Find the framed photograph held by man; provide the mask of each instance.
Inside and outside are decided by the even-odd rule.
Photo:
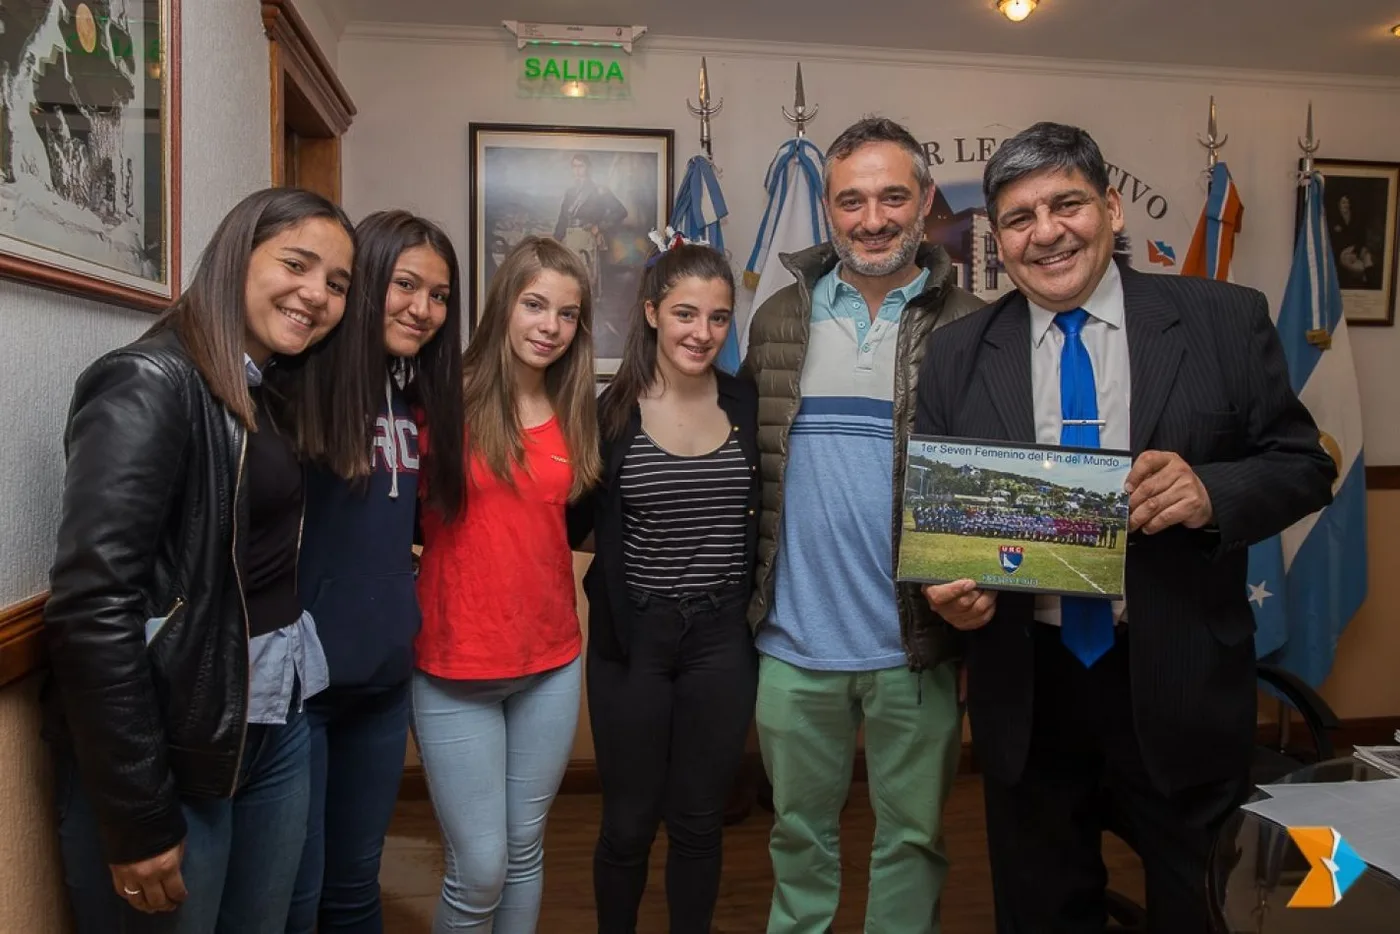
[[[1129,498],[1123,487],[1132,464],[1129,452],[916,436],[909,441],[902,503],[903,521],[895,576],[902,581],[937,584],[970,578],[982,589],[1114,598],[1123,597]]]

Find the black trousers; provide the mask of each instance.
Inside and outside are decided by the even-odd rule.
[[[590,652],[587,665],[587,693],[603,802],[602,825],[594,856],[594,884],[599,934],[633,934],[647,880],[649,852],[661,821],[665,820],[668,837],[666,885],[672,934],[709,934],[720,878],[724,810],[742,755],[754,710],[757,685],[757,656],[745,617],[748,589],[741,586],[675,600],[633,591],[629,659],[621,664]]]
[[[1211,925],[1206,893],[1207,861],[1217,833],[1230,814],[1245,800],[1250,786],[1247,774],[1165,795],[1153,785],[1144,766],[1133,722],[1127,645],[1131,626],[1121,627],[1114,647],[1088,670],[1062,645],[1058,628],[1038,624],[1032,628],[1036,654],[1032,738],[1027,764],[1019,781],[1010,786],[986,779],[984,790],[998,934],[1100,934],[1106,925],[1105,890],[1108,876],[1101,855],[1101,832],[1111,830],[1136,850],[1144,866],[1149,934],[1208,934]]]

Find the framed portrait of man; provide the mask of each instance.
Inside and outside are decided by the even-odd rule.
[[[1400,163],[1317,159],[1314,166],[1324,179],[1323,210],[1347,323],[1352,326],[1388,326],[1394,324],[1397,274],[1397,217],[1400,213]]]
[[[588,272],[592,299],[596,366],[600,380],[616,374],[644,263],[652,248],[648,234],[667,225],[673,184],[674,131],[665,129],[600,128],[471,123],[469,129],[471,246],[468,326],[473,330],[490,282],[506,255],[522,238],[532,235],[553,237],[578,254]]]
[[[180,149],[179,55],[169,53],[180,48],[180,0],[22,0],[0,3],[0,275],[26,283],[152,311],[166,307],[179,293]]]

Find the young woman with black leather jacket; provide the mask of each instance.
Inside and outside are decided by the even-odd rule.
[[[58,540],[45,623],[51,670],[48,732],[55,755],[59,830],[67,887],[80,934],[122,932],[281,934],[306,830],[309,758],[302,701],[325,685],[325,657],[295,587],[302,509],[302,472],[296,449],[275,416],[274,361],[301,353],[326,336],[342,318],[353,263],[352,226],[340,208],[309,192],[283,188],[256,192],[234,207],[215,232],[186,291],[138,341],[100,357],[77,380],[65,435],[66,468]]]

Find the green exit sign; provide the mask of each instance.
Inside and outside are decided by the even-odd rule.
[[[606,85],[614,82],[625,83],[626,79],[620,62],[586,58],[529,57],[525,59],[523,76],[525,80],[532,81],[586,82]]]

